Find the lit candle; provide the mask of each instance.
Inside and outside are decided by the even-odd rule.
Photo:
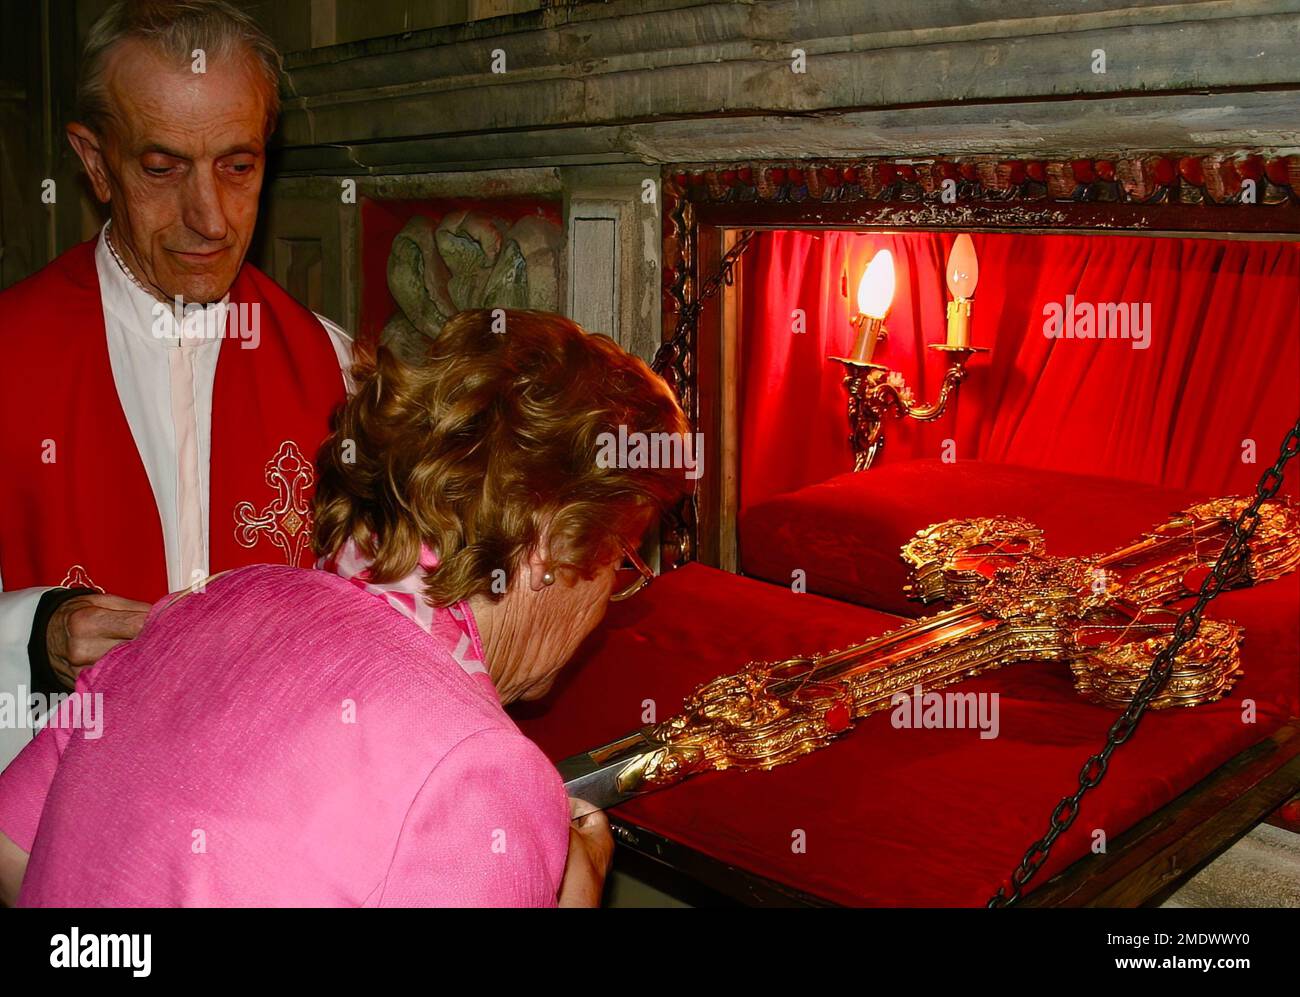
[[[948,304],[947,346],[952,347],[970,347],[970,332],[971,301],[978,281],[978,261],[971,237],[963,233],[956,238],[947,263],[947,286],[954,299]]]
[[[895,291],[895,275],[893,259],[889,250],[883,249],[875,254],[865,271],[859,285],[857,296],[859,315],[853,320],[858,332],[851,358],[862,363],[870,363],[883,325],[883,321],[890,308]]]

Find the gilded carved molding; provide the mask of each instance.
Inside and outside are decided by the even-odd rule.
[[[1095,202],[1102,203],[1263,206],[1296,203],[1300,198],[1300,156],[1272,156],[1243,152],[1218,155],[1181,156],[1157,154],[1041,160],[976,157],[969,159],[874,159],[748,163],[669,169],[668,178],[692,203],[859,201],[954,204],[978,202]],[[942,200],[946,188],[950,201]]]

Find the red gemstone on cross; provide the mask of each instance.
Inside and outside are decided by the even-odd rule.
[[[851,721],[851,714],[847,705],[842,702],[837,702],[828,709],[825,715],[826,728],[832,733],[837,733],[849,728]]]

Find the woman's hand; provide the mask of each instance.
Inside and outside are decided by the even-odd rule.
[[[28,854],[2,832],[0,832],[0,906],[13,907],[17,900],[28,862]]]
[[[605,880],[612,862],[614,844],[608,820],[602,811],[595,811],[573,821],[570,825],[568,857],[558,897],[558,907],[599,907]]]

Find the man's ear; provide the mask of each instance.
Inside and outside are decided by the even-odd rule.
[[[72,122],[66,126],[66,134],[71,145],[81,161],[91,182],[95,195],[101,203],[108,203],[111,199],[111,187],[109,183],[107,166],[99,137],[82,123]]]

